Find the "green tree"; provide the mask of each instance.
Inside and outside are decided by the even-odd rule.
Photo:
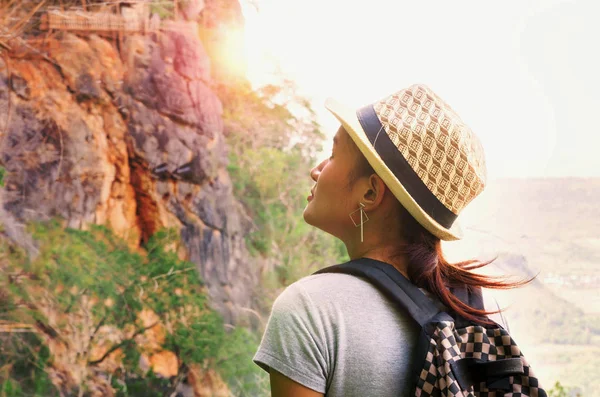
[[[309,171],[317,163],[317,155],[321,152],[324,139],[309,101],[298,95],[294,83],[284,80],[280,86],[269,85],[254,91],[248,83],[231,86],[220,85],[218,91],[224,105],[225,132],[230,150],[229,169],[233,182],[236,196],[241,199],[253,223],[253,229],[248,238],[248,247],[253,254],[263,258],[263,285],[267,292],[262,296],[264,306],[268,307],[281,288],[321,267],[344,260],[346,256],[344,246],[332,237],[306,224],[301,216],[306,204],[306,198],[314,182],[310,180]]]

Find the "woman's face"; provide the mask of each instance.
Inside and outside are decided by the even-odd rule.
[[[315,183],[308,198],[308,203],[304,211],[304,218],[307,223],[314,226],[343,240],[350,233],[356,233],[355,228],[348,214],[359,208],[359,196],[349,184],[350,177],[356,166],[358,160],[359,152],[346,131],[341,126],[334,137],[331,157],[323,161],[311,170],[310,174]]]

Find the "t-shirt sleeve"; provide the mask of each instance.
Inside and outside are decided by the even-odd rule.
[[[297,282],[285,289],[275,301],[260,345],[253,359],[255,363],[268,372],[271,368],[302,385],[321,393],[325,393],[327,374],[326,346],[321,316],[308,294]]]

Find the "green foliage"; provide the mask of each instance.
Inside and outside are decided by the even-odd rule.
[[[226,342],[222,344],[217,357],[217,368],[230,387],[234,395],[242,397],[245,396],[251,397],[270,396],[270,388],[268,374],[252,362],[253,356],[261,339],[254,333],[244,328],[237,327],[226,335]]]
[[[122,396],[163,395],[176,387],[177,379],[163,379],[138,369],[139,356],[145,351],[136,338],[156,324],[143,324],[140,316],[141,310],[153,312],[168,331],[163,348],[176,353],[183,369],[194,363],[206,363],[215,360],[222,348],[232,338],[225,333],[221,317],[209,307],[207,294],[193,264],[179,259],[175,253],[164,248],[178,243],[178,233],[171,231],[160,231],[148,242],[146,254],[131,251],[126,244],[104,227],[94,226],[88,231],[63,229],[58,221],[33,225],[29,228],[40,246],[40,255],[34,260],[30,260],[21,252],[0,240],[0,258],[4,266],[0,278],[0,291],[5,298],[0,306],[0,320],[9,323],[35,324],[40,333],[9,333],[0,345],[0,368],[11,368],[8,373],[0,373],[0,383],[6,395],[17,395],[22,391],[28,395],[52,395],[53,387],[46,374],[45,367],[64,368],[70,363],[68,357],[50,355],[47,343],[64,346],[66,351],[76,352],[89,376],[77,387],[86,391],[96,380],[92,374],[105,359],[89,355],[99,336],[101,326],[130,331],[111,344],[123,353],[123,369],[112,375],[112,383]],[[62,390],[68,394],[74,390]]]
[[[169,2],[162,0],[155,0],[150,2],[150,10],[151,14],[156,14],[162,19],[171,19],[175,17],[174,2]]]
[[[568,397],[567,391],[565,389],[561,384],[557,381],[552,389],[548,391],[548,393],[549,397]]]
[[[11,379],[7,379],[1,386],[0,384],[0,395],[8,397],[18,396],[23,394],[23,392],[19,384],[15,381]]]
[[[324,138],[316,121],[316,117],[308,101],[297,94],[295,86],[288,80],[279,86],[268,86],[253,91],[249,85],[240,84],[235,87],[221,87],[218,92],[224,104],[225,131],[230,152],[228,169],[234,185],[234,193],[244,204],[254,226],[247,239],[247,245],[253,255],[264,257],[268,267],[264,273],[264,286],[263,303],[267,308],[280,288],[321,267],[345,260],[346,254],[341,242],[306,224],[302,216],[307,197],[314,182],[310,178],[309,171],[317,162],[317,156],[321,150]]]
[[[576,391],[577,390],[569,389],[565,388],[558,380],[554,385],[552,389],[548,390],[548,396],[551,397],[581,397],[581,394]]]
[[[118,378],[112,378],[112,385],[115,390],[118,397],[134,396],[145,397],[162,397],[169,394],[172,389],[171,380],[156,376],[154,373],[150,372],[144,377],[132,377],[128,379],[126,383],[120,382]]]
[[[0,374],[0,396],[4,397],[19,396],[57,396],[58,392],[50,380],[45,370],[50,360],[50,353],[48,349],[37,335],[33,334],[22,334],[4,333],[0,338],[0,368],[6,369],[10,368],[10,375],[3,371]]]

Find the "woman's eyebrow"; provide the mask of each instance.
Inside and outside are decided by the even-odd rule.
[[[338,142],[338,140],[337,135],[333,137],[333,143],[335,146]]]

